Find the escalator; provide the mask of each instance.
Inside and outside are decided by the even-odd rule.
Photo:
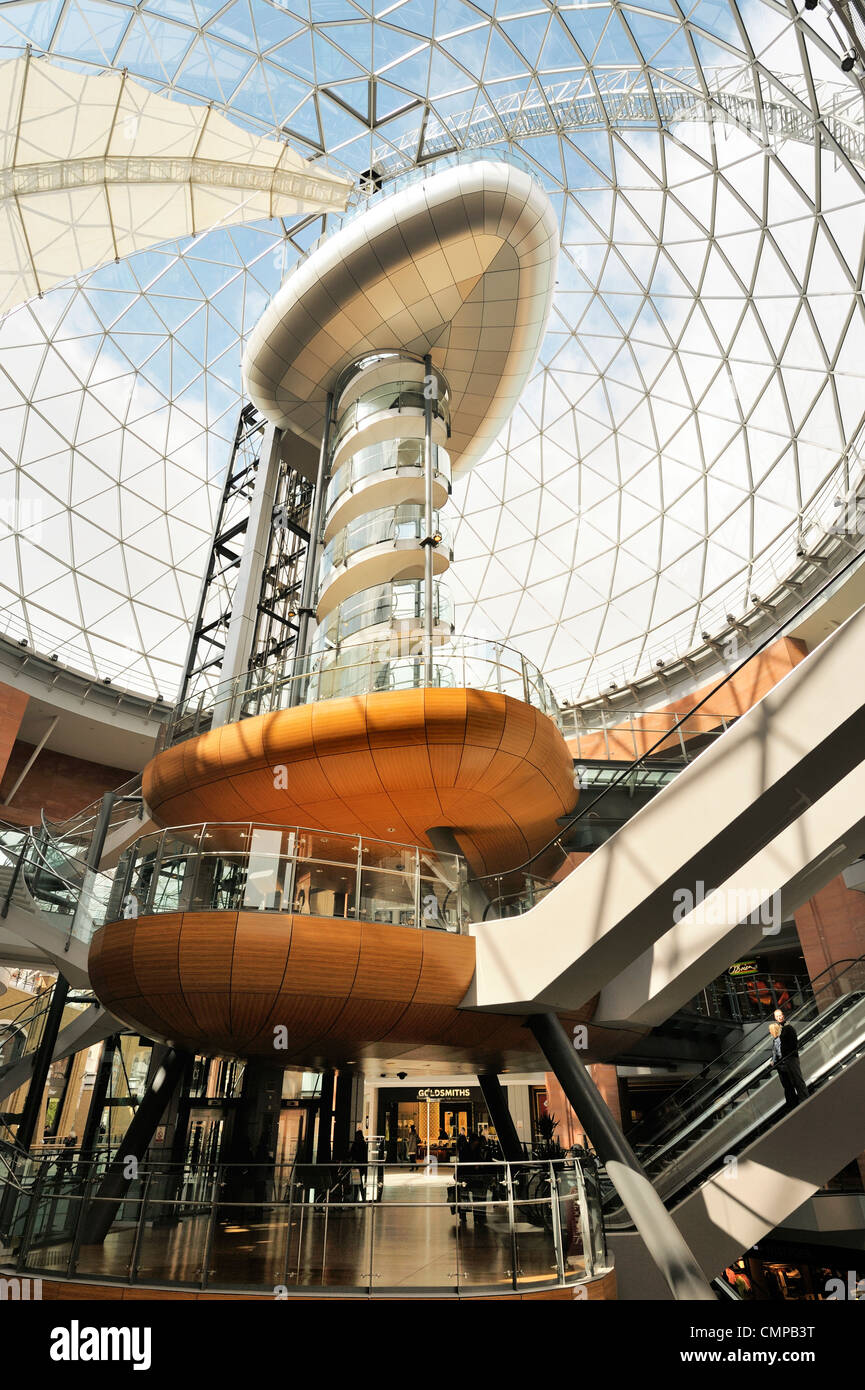
[[[774,929],[865,849],[865,688],[849,674],[860,668],[865,639],[865,608],[860,609],[758,700],[585,860],[574,867],[563,839],[567,827],[531,859],[504,874],[482,876],[475,882],[492,896],[505,896],[529,877],[546,879],[546,888],[522,914],[473,924],[477,972],[462,1007],[486,1010],[575,1012],[600,993],[594,1023],[641,1032],[663,1022],[760,940],[767,924]],[[651,749],[617,774],[623,784],[647,762]],[[583,813],[596,812],[616,783],[600,789]],[[693,715],[733,677],[729,676],[694,705]],[[674,912],[683,890],[691,896],[691,908]]]
[[[676,1091],[628,1133],[629,1140],[656,1192],[660,1195],[705,1273],[711,1278],[768,1233],[865,1148],[865,1108],[860,1104],[865,1080],[865,957],[832,966],[816,983],[815,993],[788,1016],[798,1034],[802,1070],[811,1094],[793,1112],[786,1112],[781,1084],[771,1064],[768,1019],[750,1027],[734,1045]],[[616,1255],[623,1297],[666,1297],[629,1217],[615,1191],[609,1186],[604,1195],[605,1224]]]

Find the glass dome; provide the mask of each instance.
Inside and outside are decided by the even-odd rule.
[[[134,4],[111,0],[8,0],[0,5],[0,56],[31,50],[83,71],[118,68],[180,101],[207,103],[353,181],[359,198],[452,149],[516,149],[554,200],[563,239],[556,297],[538,367],[509,425],[481,463],[453,483],[456,564],[450,576],[458,628],[516,645],[564,695],[592,697],[611,675],[626,680],[694,647],[765,598],[838,520],[837,499],[854,495],[861,475],[865,135],[860,65],[841,70],[850,41],[829,6],[801,12],[775,0],[561,4],[532,0],[367,0],[163,0]],[[239,406],[241,343],[291,265],[325,229],[321,216],[214,231],[137,255],[72,281],[13,311],[0,324],[0,630],[131,689],[175,693]],[[843,551],[863,544],[857,509]]]

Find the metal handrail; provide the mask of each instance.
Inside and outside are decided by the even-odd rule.
[[[709,1091],[723,1089],[731,1084],[730,1069],[735,1065],[740,1066],[749,1058],[756,1056],[758,1047],[761,1043],[765,1046],[765,1030],[769,1017],[751,1023],[732,1045],[720,1053],[699,1072],[691,1076],[648,1113],[629,1134],[629,1139],[634,1142],[635,1136],[651,1122],[653,1115],[663,1121],[664,1113],[675,1107],[681,1108],[681,1099],[689,1092],[699,1093],[701,1083]],[[815,982],[811,981],[811,992],[808,998],[787,1015],[788,1021],[800,1018],[801,1014],[818,1003],[820,996],[836,982],[834,978],[825,982],[817,989],[813,988]],[[842,973],[842,965],[865,965],[865,954],[859,957],[835,963],[820,974],[832,972]],[[760,1036],[750,1048],[747,1041],[759,1032]]]
[[[121,1201],[98,1190],[108,1155],[63,1166],[54,1156],[20,1161],[24,1183],[7,1223],[20,1271],[40,1269],[58,1244],[63,1247],[65,1273],[75,1275],[86,1221],[104,1204],[114,1204],[112,1231],[120,1231],[133,1254],[118,1280],[124,1283],[138,1283],[139,1254],[154,1219],[199,1223],[182,1236],[201,1250],[200,1270],[190,1279],[167,1257],[154,1276],[154,1250],[149,1251],[146,1279],[196,1287],[219,1286],[219,1251],[239,1215],[273,1224],[275,1212],[287,1213],[276,1225],[284,1241],[277,1253],[264,1255],[260,1280],[250,1278],[249,1287],[292,1285],[291,1271],[303,1257],[305,1232],[310,1222],[320,1231],[320,1261],[314,1258],[295,1282],[327,1284],[327,1257],[331,1218],[350,1212],[369,1224],[369,1235],[350,1286],[374,1295],[397,1283],[410,1287],[374,1241],[379,1212],[387,1215],[395,1256],[414,1231],[416,1217],[450,1227],[457,1254],[457,1288],[574,1286],[609,1269],[596,1173],[591,1159],[573,1154],[509,1163],[503,1159],[439,1165],[434,1170],[453,1179],[421,1195],[415,1186],[408,1198],[390,1187],[387,1178],[406,1179],[415,1166],[373,1158],[317,1164],[295,1158],[290,1164],[217,1164],[196,1175],[185,1164],[158,1166],[143,1162]],[[493,1234],[504,1241],[507,1270],[497,1256],[494,1239],[489,1263],[464,1281],[459,1269],[463,1221],[489,1221]],[[534,1249],[533,1268],[521,1269],[519,1255]],[[454,1278],[449,1257],[442,1265],[442,1285]],[[88,1252],[88,1271],[92,1273],[92,1252]],[[433,1172],[431,1159],[421,1170]]]

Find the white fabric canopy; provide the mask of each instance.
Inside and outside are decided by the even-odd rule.
[[[216,225],[343,209],[351,183],[309,165],[285,144],[252,134],[206,105],[183,104],[151,91],[119,72],[84,76],[30,55],[0,64],[0,313],[79,273],[167,240],[205,231]]]

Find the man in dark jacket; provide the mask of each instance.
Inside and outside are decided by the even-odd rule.
[[[783,1010],[779,1008],[774,1011],[774,1018],[780,1029],[780,1034],[773,1042],[773,1064],[777,1070],[784,1089],[787,1111],[791,1110],[808,1097],[808,1090],[802,1072],[796,1031],[792,1024],[786,1022]]]

